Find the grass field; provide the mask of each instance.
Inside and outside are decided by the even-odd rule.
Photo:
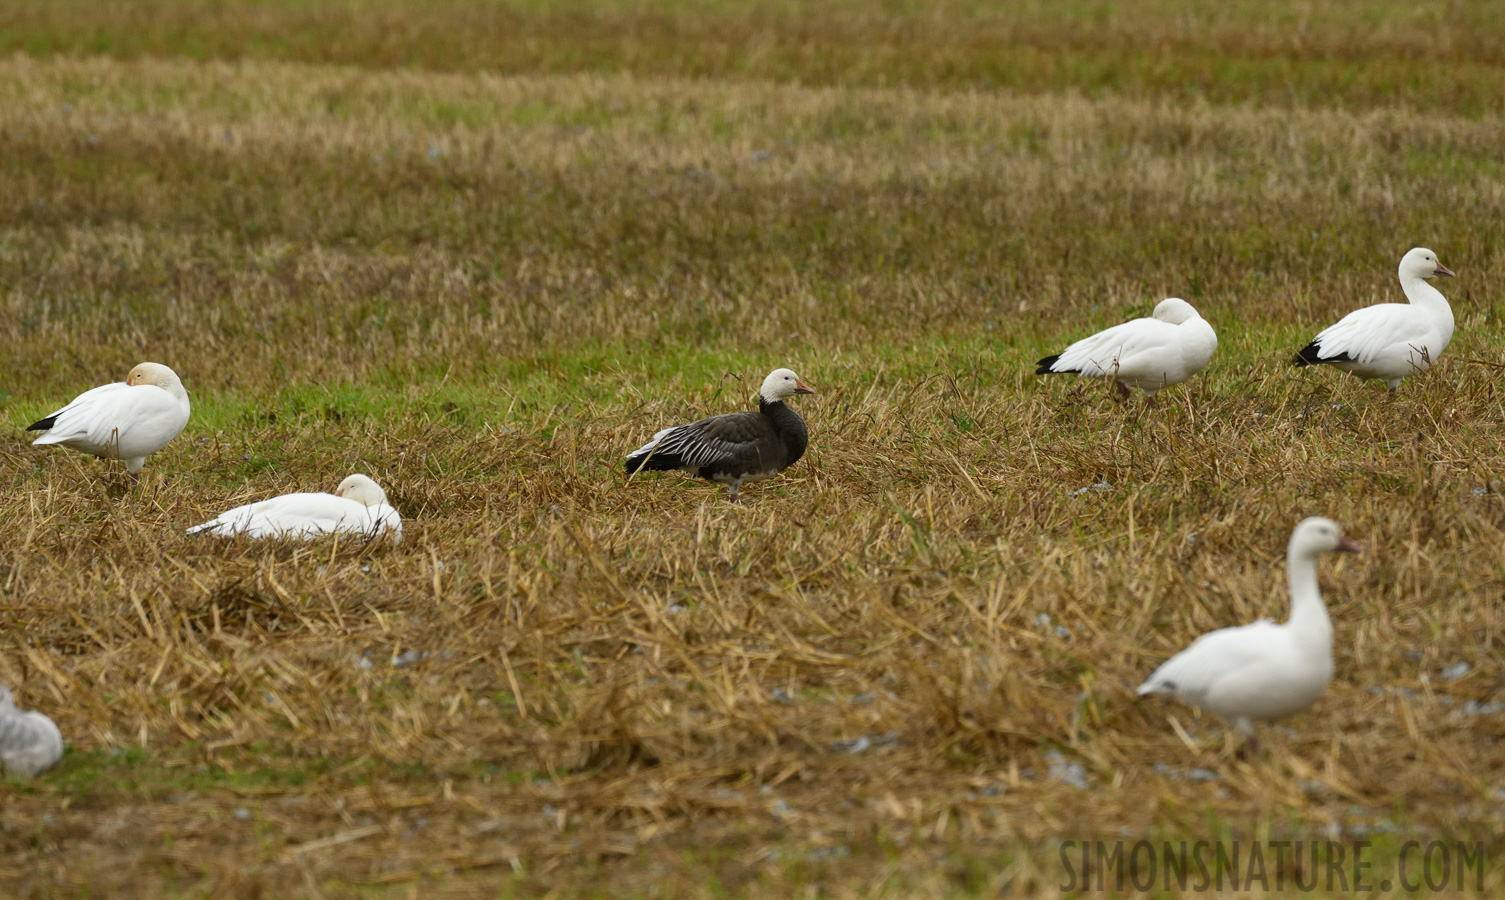
[[[0,331],[10,372],[0,391],[0,681],[60,724],[70,750],[45,777],[0,782],[0,894],[9,897],[1009,897],[1070,895],[1061,840],[1375,839],[1378,883],[1410,839],[1482,842],[1486,866],[1440,893],[1492,896],[1505,889],[1505,382],[1505,161],[1505,7],[1491,3],[822,3],[642,3],[17,0],[0,7]],[[1132,694],[1146,673],[1205,629],[1285,614],[1284,540],[1307,514],[1336,517],[1371,552],[1321,565],[1336,634],[1337,678],[1313,711],[1265,731],[1261,754],[1244,758],[1217,719]],[[749,406],[763,374],[787,364],[819,391],[794,401],[813,432],[808,457],[732,506],[714,486],[669,475],[624,479],[620,459],[663,425]],[[1398,391],[1288,364],[1292,352],[1343,311],[1400,296],[1395,265],[1416,244],[1439,252],[1459,331],[1441,364]],[[1032,376],[1034,360],[1097,328],[1146,313],[1164,296],[1183,296],[1220,330],[1212,366],[1147,410],[1097,384]],[[145,359],[173,366],[195,402],[191,424],[132,485],[119,466],[31,444],[24,425]],[[233,505],[291,490],[329,490],[354,470],[376,477],[408,523],[399,546],[250,544],[184,538],[181,530]]]

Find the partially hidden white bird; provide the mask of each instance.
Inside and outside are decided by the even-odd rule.
[[[1110,378],[1125,398],[1137,386],[1152,403],[1157,390],[1186,381],[1207,365],[1217,347],[1217,338],[1212,326],[1187,302],[1178,298],[1168,298],[1157,304],[1151,317],[1135,319],[1112,327],[1074,343],[1060,353],[1039,360],[1036,371],[1038,375],[1063,374]]]
[[[211,534],[226,537],[312,539],[337,533],[361,535],[371,539],[388,534],[394,542],[400,540],[402,524],[400,515],[388,502],[384,490],[372,479],[362,474],[353,474],[342,481],[334,493],[310,492],[292,493],[236,507],[210,520],[186,530],[188,535]]]
[[[41,774],[59,761],[63,752],[63,743],[60,731],[52,720],[43,713],[18,709],[10,690],[0,685],[0,760],[8,771],[29,777]]]
[[[1455,273],[1443,266],[1431,249],[1413,248],[1402,258],[1397,275],[1409,304],[1385,303],[1356,310],[1318,334],[1292,361],[1299,367],[1326,363],[1363,379],[1384,379],[1390,391],[1396,390],[1403,378],[1429,368],[1441,356],[1451,341],[1455,326],[1454,315],[1445,296],[1425,280],[1438,276],[1453,277]]]
[[[1221,629],[1205,634],[1163,664],[1136,690],[1140,696],[1156,693],[1173,695],[1196,707],[1228,719],[1255,744],[1254,723],[1282,718],[1308,709],[1323,694],[1333,675],[1332,628],[1318,585],[1317,558],[1327,552],[1361,552],[1361,546],[1343,534],[1339,524],[1327,518],[1313,517],[1301,521],[1292,533],[1287,549],[1287,575],[1291,600],[1291,615],[1284,625],[1265,618],[1248,625]]]
[[[147,456],[162,449],[183,430],[191,414],[189,397],[176,373],[164,364],[145,362],[132,368],[124,381],[94,388],[80,395],[67,405],[29,426],[27,431],[47,431],[33,442],[37,445],[59,444],[99,457],[124,460],[129,475],[138,478]]]

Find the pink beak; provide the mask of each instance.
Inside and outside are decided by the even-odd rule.
[[[1356,553],[1362,553],[1364,547],[1345,535],[1340,537],[1338,543],[1337,550],[1341,552]]]
[[[1439,262],[1436,267],[1434,275],[1438,276],[1455,277],[1455,273],[1448,269]]]
[[[795,393],[800,394],[813,394],[815,393],[814,389],[805,384],[803,381],[797,380],[796,383]]]

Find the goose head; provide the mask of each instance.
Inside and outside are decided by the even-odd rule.
[[[168,389],[175,385],[181,387],[181,381],[174,371],[166,365],[150,362],[145,362],[135,366],[127,375],[126,382],[130,386],[151,385],[164,389]]]
[[[788,368],[779,368],[770,373],[763,382],[759,393],[761,398],[768,403],[776,403],[796,394],[813,394],[814,390],[802,382],[797,374]]]
[[[1190,304],[1179,298],[1168,298],[1158,303],[1153,312],[1153,318],[1174,325],[1179,325],[1199,315]]]
[[[334,493],[338,496],[356,501],[370,507],[387,503],[387,498],[383,489],[370,478],[362,474],[352,474],[342,481]]]
[[[1362,547],[1344,534],[1340,526],[1333,520],[1321,517],[1310,517],[1299,523],[1291,537],[1288,549],[1291,556],[1304,556],[1314,558],[1321,554],[1331,552],[1362,552]]]
[[[1403,257],[1399,269],[1399,275],[1403,280],[1409,277],[1426,279],[1438,276],[1454,277],[1454,273],[1441,264],[1434,252],[1425,248],[1418,247],[1411,250]]]

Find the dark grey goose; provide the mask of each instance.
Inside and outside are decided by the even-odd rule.
[[[768,375],[759,391],[759,410],[719,415],[658,431],[647,444],[630,454],[624,465],[629,475],[645,470],[688,470],[695,476],[729,486],[729,500],[737,501],[741,484],[773,477],[799,460],[808,446],[808,432],[803,419],[783,401],[794,394],[814,394],[791,369],[779,368]]]

